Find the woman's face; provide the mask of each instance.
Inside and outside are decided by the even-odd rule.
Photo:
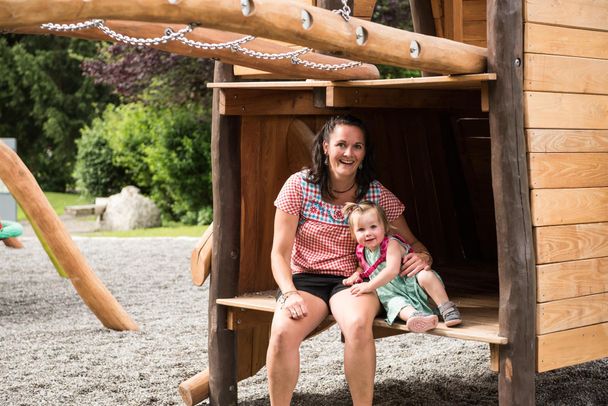
[[[351,177],[355,175],[365,156],[365,148],[364,135],[361,129],[355,126],[349,125],[337,125],[329,136],[329,140],[323,143],[324,152],[328,159],[328,165],[330,172],[337,177]]]

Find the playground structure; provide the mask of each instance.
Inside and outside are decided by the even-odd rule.
[[[347,18],[316,6],[342,7],[334,2],[259,0],[225,1],[150,1],[145,5],[112,1],[83,1],[0,0],[0,27],[38,35],[41,23],[73,23],[101,17],[109,27],[129,29],[132,36],[158,36],[159,27],[197,23],[190,34],[203,41],[235,41],[238,32],[326,51],[340,51],[341,58],[307,52],[297,58],[330,65],[321,70],[286,58],[274,61],[224,49],[201,49],[173,41],[153,45],[170,52],[216,58],[212,137],[214,217],[209,314],[209,368],[179,386],[185,401],[192,405],[209,396],[213,405],[237,404],[236,382],[256,373],[264,364],[274,300],[267,293],[276,288],[270,270],[269,256],[272,237],[273,200],[287,176],[307,163],[306,145],[328,116],[350,110],[365,120],[375,136],[379,179],[405,202],[408,222],[433,253],[438,269],[463,312],[464,326],[455,329],[437,328],[434,334],[489,343],[493,369],[498,371],[500,404],[534,404],[534,374],[608,356],[608,133],[608,3],[595,0],[563,1],[555,0],[410,0],[416,33],[392,29],[357,18]],[[406,79],[378,80],[373,65],[353,65],[345,57],[369,63],[381,63],[448,75]],[[283,51],[290,46],[257,39],[246,45],[260,52]],[[376,337],[406,333],[405,325],[389,327],[376,319]],[[317,81],[247,82],[238,78],[309,78]],[[356,11],[373,9],[374,1],[356,0],[351,8]],[[81,30],[60,33],[85,38]],[[96,31],[85,35],[98,40],[102,36]],[[233,69],[234,63],[256,71]],[[334,323],[329,317],[320,329]]]

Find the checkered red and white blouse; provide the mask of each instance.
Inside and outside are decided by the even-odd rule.
[[[342,212],[343,205],[335,205],[322,200],[320,185],[309,183],[306,179],[308,172],[302,171],[292,175],[285,183],[274,203],[277,208],[289,214],[299,216],[299,222],[292,251],[291,262],[292,273],[310,273],[334,275],[348,277],[356,270],[357,262],[355,254],[356,242],[350,233],[347,220]],[[380,205],[385,210],[389,223],[398,218],[404,212],[404,206],[397,197],[377,181],[373,181],[364,199]]]

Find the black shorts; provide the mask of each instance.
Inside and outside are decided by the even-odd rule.
[[[346,278],[342,276],[328,275],[304,273],[293,274],[293,281],[297,290],[304,291],[322,299],[327,305],[329,308],[329,300],[334,294],[351,287],[343,285],[342,281]],[[278,296],[282,293],[279,291]]]

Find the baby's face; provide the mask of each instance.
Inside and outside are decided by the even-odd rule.
[[[380,220],[376,210],[369,210],[359,215],[355,218],[354,225],[354,232],[357,242],[362,245],[371,250],[375,250],[382,242],[385,236],[385,232],[383,224]]]

